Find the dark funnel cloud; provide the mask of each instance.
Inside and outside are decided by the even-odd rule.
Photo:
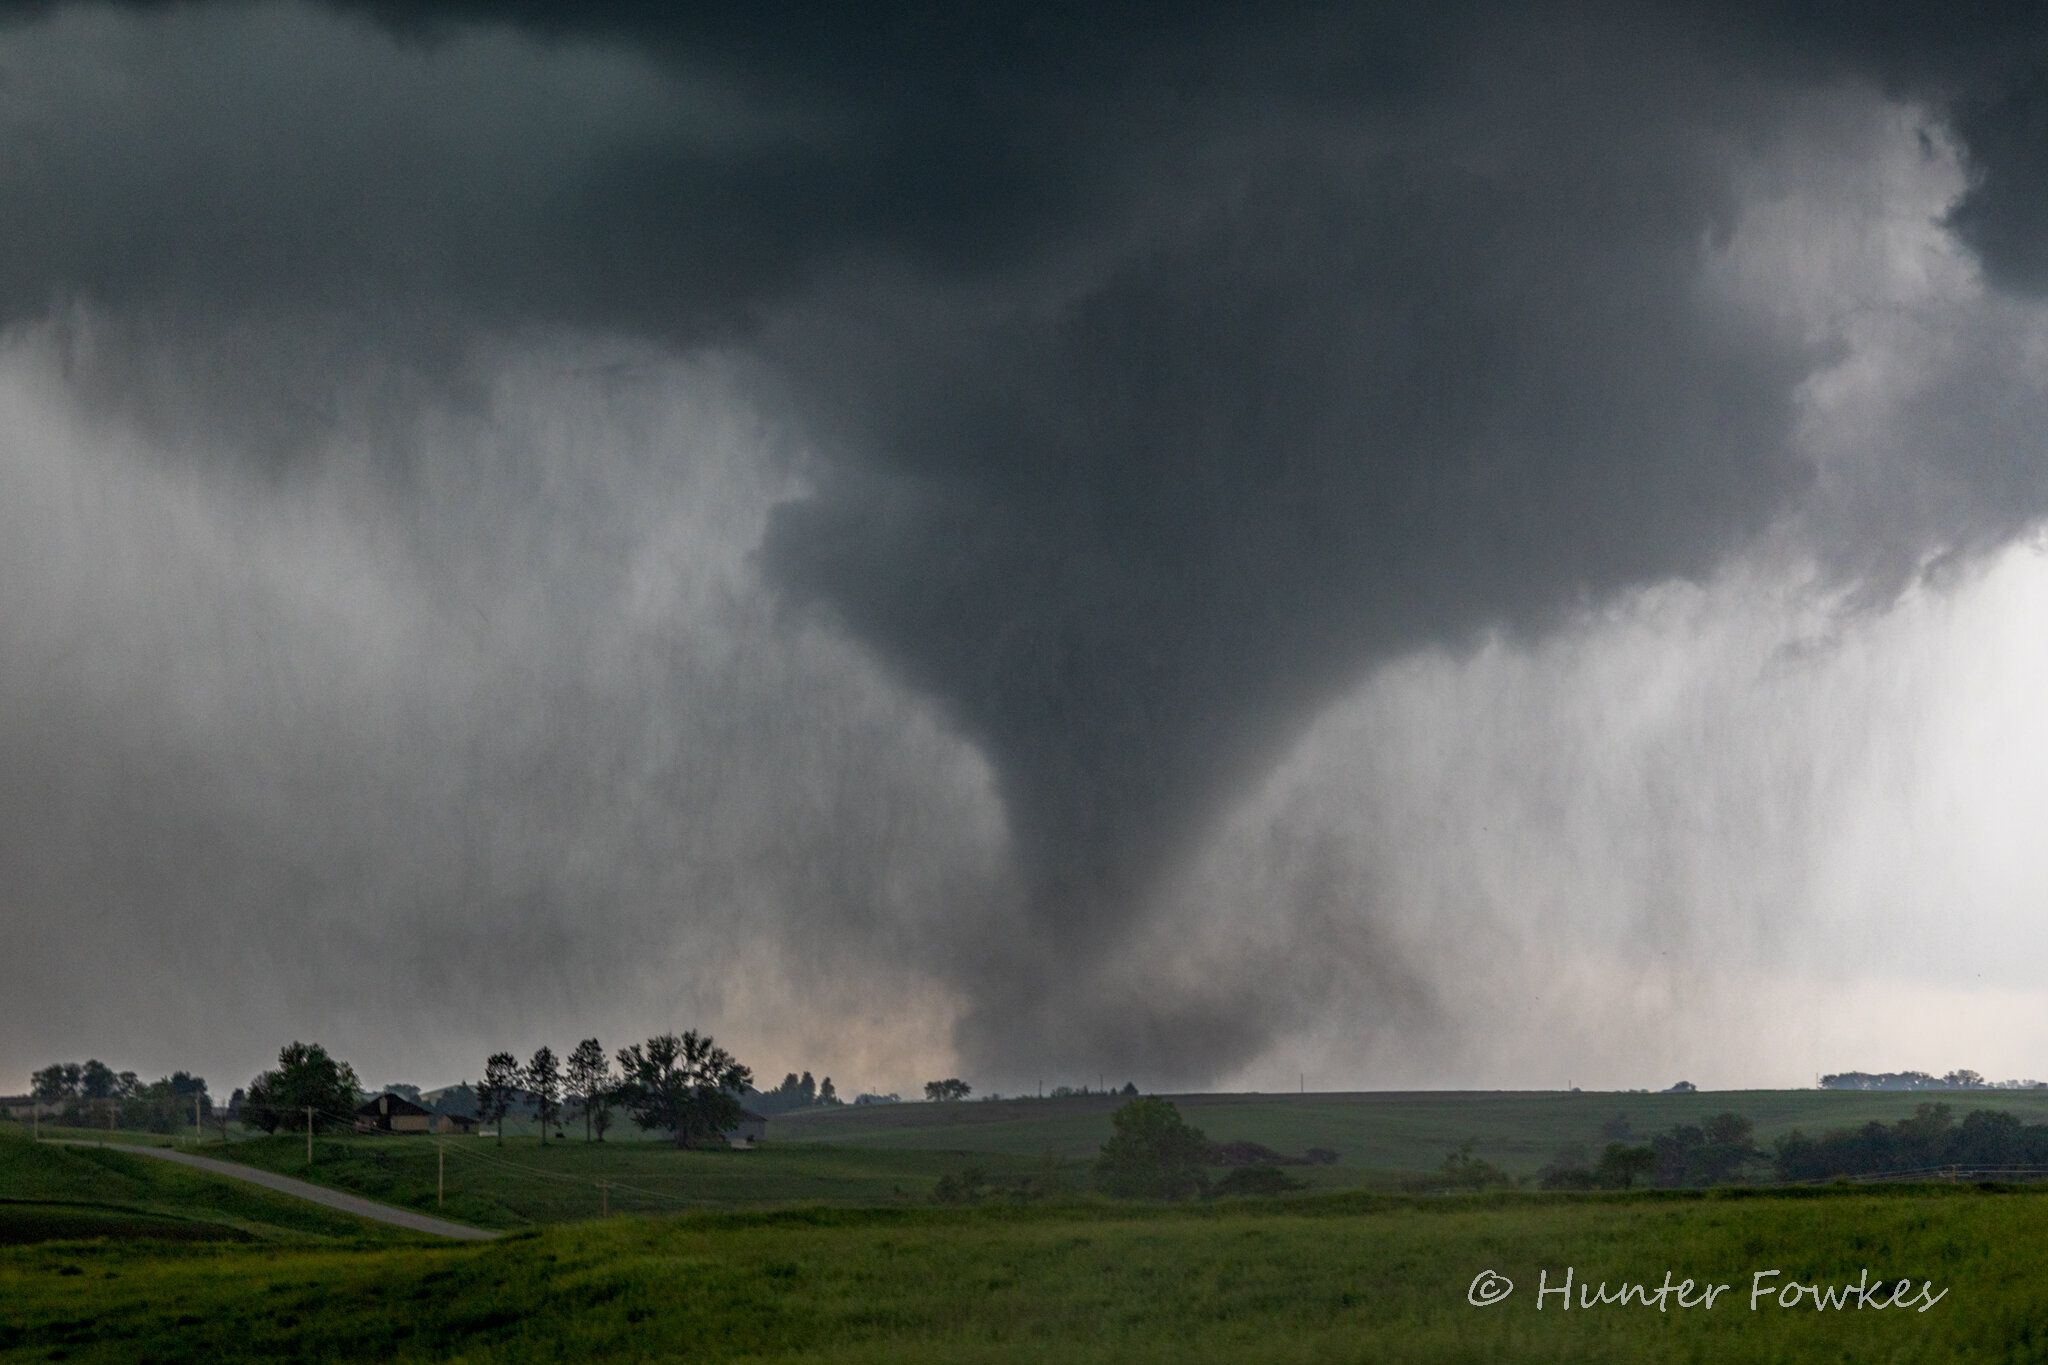
[[[1708,573],[1813,496],[1795,437],[1799,388],[1829,357],[1826,343],[1717,291],[1706,275],[1740,218],[1744,157],[1800,132],[1817,91],[1853,87],[1946,114],[1975,178],[1952,221],[2000,288],[2048,289],[2048,41],[2031,6],[741,6],[450,4],[16,6],[8,158],[0,167],[0,308],[17,323],[76,298],[219,361],[182,367],[175,402],[103,356],[83,379],[107,408],[175,427],[166,405],[197,403],[218,445],[281,477],[316,459],[303,416],[357,400],[390,426],[460,390],[472,336],[550,326],[743,356],[750,398],[790,424],[807,488],[768,515],[756,562],[789,608],[844,631],[985,754],[1008,826],[1011,891],[966,897],[921,964],[969,1002],[959,1041],[973,1062],[1016,1076],[1038,1061],[1136,1068],[1159,1080],[1198,1080],[1249,1059],[1293,1021],[1282,973],[1218,983],[1202,1027],[1186,995],[1100,966],[1171,918],[1168,887],[1225,809],[1341,691],[1401,651],[1542,627],[1625,586]],[[108,50],[148,48],[153,79],[141,89],[81,82]],[[395,435],[383,458],[394,508],[423,474]],[[331,392],[337,373],[389,377],[370,400]],[[1898,539],[1915,562],[1930,528],[1876,517]],[[1980,486],[2042,492],[1988,468]],[[849,913],[820,894],[819,922]]]

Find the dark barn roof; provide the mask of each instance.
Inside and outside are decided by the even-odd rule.
[[[388,1092],[368,1099],[355,1110],[356,1115],[363,1118],[410,1116],[431,1117],[432,1111],[397,1094]]]

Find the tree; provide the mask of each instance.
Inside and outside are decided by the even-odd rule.
[[[217,1132],[224,1145],[228,1139],[228,1129],[231,1123],[239,1121],[246,1098],[246,1091],[238,1086],[232,1093],[226,1106],[216,1106],[212,1108],[209,1123]]]
[[[110,1067],[96,1059],[90,1059],[82,1066],[80,1080],[80,1094],[85,1098],[95,1100],[105,1100],[112,1097],[118,1078]]]
[[[1206,1193],[1213,1197],[1248,1196],[1268,1197],[1306,1189],[1306,1183],[1291,1177],[1277,1167],[1268,1165],[1234,1169]]]
[[[40,1114],[42,1105],[58,1105],[64,1101],[77,1101],[79,1068],[76,1064],[53,1063],[31,1075],[31,1098],[36,1107],[36,1113]]]
[[[1481,1189],[1496,1185],[1513,1185],[1513,1178],[1489,1162],[1474,1154],[1475,1141],[1468,1140],[1456,1151],[1447,1154],[1440,1168],[1447,1184],[1459,1188]]]
[[[681,1035],[666,1033],[620,1050],[616,1056],[623,1076],[618,1091],[621,1102],[642,1129],[672,1131],[678,1148],[690,1147],[697,1139],[718,1136],[736,1126],[742,1111],[737,1095],[751,1082],[752,1073],[706,1035],[691,1030]]]
[[[1618,1183],[1622,1189],[1632,1188],[1634,1178],[1656,1170],[1659,1160],[1658,1153],[1653,1146],[1632,1147],[1620,1142],[1614,1142],[1605,1149],[1596,1168],[1596,1175],[1603,1184],[1612,1185]]]
[[[281,1112],[271,1099],[271,1087],[276,1079],[275,1071],[265,1071],[254,1077],[243,1091],[243,1097],[238,1116],[245,1127],[259,1128],[266,1133],[275,1133],[281,1121]]]
[[[164,1134],[183,1131],[204,1121],[212,1112],[204,1080],[181,1070],[172,1076],[138,1088],[122,1102],[121,1122],[124,1126]]]
[[[1112,1115],[1113,1135],[1102,1147],[1094,1168],[1098,1183],[1107,1193],[1127,1197],[1149,1197],[1178,1200],[1203,1191],[1208,1181],[1202,1167],[1211,1147],[1202,1131],[1186,1124],[1173,1103],[1156,1096],[1145,1096],[1126,1103]]]
[[[80,1068],[77,1064],[54,1063],[32,1074],[30,1094],[35,1114],[39,1116],[44,1105],[56,1106],[65,1101],[75,1102],[78,1096]]]
[[[96,1059],[89,1059],[81,1069],[80,1092],[82,1100],[91,1101],[93,1112],[104,1116],[108,1127],[112,1128],[112,1111],[114,1092],[119,1080],[110,1067]]]
[[[512,1104],[522,1079],[521,1070],[515,1056],[508,1052],[499,1052],[488,1057],[483,1078],[476,1087],[479,1122],[496,1123],[499,1144],[503,1139],[503,1121]]]
[[[943,1102],[964,1099],[972,1092],[972,1086],[957,1078],[949,1078],[945,1080],[926,1082],[924,1088],[927,1101],[934,1102]]]
[[[591,1140],[593,1127],[599,1141],[610,1122],[609,1104],[614,1083],[610,1060],[598,1039],[593,1037],[581,1041],[568,1058],[565,1078],[568,1091],[574,1097],[576,1106],[586,1121],[586,1142]]]
[[[748,1106],[768,1115],[817,1106],[829,1106],[841,1103],[829,1077],[822,1082],[816,1081],[808,1070],[801,1075],[793,1071],[786,1074],[779,1086],[763,1091],[750,1092],[746,1099]]]
[[[532,1056],[524,1072],[527,1089],[534,1099],[541,1130],[541,1143],[545,1145],[549,1127],[553,1124],[560,1109],[561,1087],[561,1075],[555,1056],[550,1048],[543,1045]]]
[[[353,1112],[360,1099],[361,1086],[351,1066],[333,1059],[321,1045],[293,1042],[280,1050],[278,1068],[258,1074],[247,1088],[242,1107],[243,1122],[273,1133],[281,1126],[296,1126],[310,1107],[316,1129],[353,1123]]]
[[[80,1068],[75,1064],[54,1063],[34,1073],[31,1078],[31,1095],[36,1100],[51,1104],[78,1097]]]

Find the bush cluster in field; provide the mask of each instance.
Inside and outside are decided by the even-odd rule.
[[[1103,1145],[1094,1164],[1095,1183],[1102,1192],[1117,1197],[1177,1200],[1190,1197],[1271,1196],[1306,1188],[1279,1168],[1283,1165],[1313,1165],[1334,1163],[1337,1153],[1315,1148],[1304,1158],[1288,1158],[1260,1144],[1242,1140],[1217,1145],[1202,1130],[1187,1124],[1174,1103],[1157,1096],[1144,1096],[1125,1103],[1111,1117],[1113,1134]],[[1219,1182],[1211,1179],[1208,1167],[1234,1167]]]
[[[1946,1103],[1919,1103],[1913,1116],[1888,1125],[1875,1121],[1810,1137],[1798,1128],[1779,1138],[1767,1152],[1753,1140],[1753,1122],[1738,1113],[1722,1113],[1697,1124],[1678,1124],[1636,1146],[1622,1139],[1608,1143],[1597,1163],[1588,1163],[1582,1146],[1565,1148],[1538,1176],[1543,1188],[1630,1188],[1638,1178],[1665,1188],[1712,1186],[1757,1178],[1785,1183],[1874,1175],[1928,1173],[1941,1170],[2014,1171],[2033,1166],[2035,1176],[2048,1175],[2048,1124],[2025,1124],[2010,1113],[1978,1109],[1957,1122]],[[1607,1136],[1627,1138],[1627,1121],[1618,1116],[1606,1125]]]

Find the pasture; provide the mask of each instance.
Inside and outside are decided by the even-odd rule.
[[[1514,1175],[1533,1174],[1565,1143],[1578,1142],[1597,1152],[1605,1141],[1601,1126],[1619,1114],[1637,1137],[1732,1110],[1753,1119],[1756,1139],[1765,1146],[1797,1126],[1808,1132],[1910,1117],[1919,1103],[1948,1103],[1958,1116],[1976,1107],[2009,1111],[2028,1124],[2048,1121],[2048,1091],[2000,1090],[1926,1092],[1813,1090],[1669,1093],[1579,1092],[1394,1092],[1171,1095],[1184,1118],[1216,1141],[1251,1140],[1291,1155],[1319,1146],[1339,1153],[1339,1169],[1301,1168],[1302,1178],[1344,1185],[1366,1183],[1367,1175],[1437,1170],[1446,1153],[1472,1140],[1475,1153]],[[895,1104],[801,1111],[770,1120],[775,1141],[890,1149],[1033,1154],[1079,1160],[1091,1157],[1110,1134],[1110,1115],[1124,1100],[1119,1096]]]
[[[214,1241],[318,1242],[338,1239],[399,1240],[407,1235],[293,1197],[109,1149],[35,1144],[17,1137],[0,1135],[0,1244],[94,1237]]]
[[[902,1207],[927,1203],[937,1179],[972,1165],[985,1171],[993,1184],[1038,1195],[1077,1193],[1086,1184],[1086,1163],[1000,1153],[967,1155],[931,1149],[886,1149],[770,1143],[751,1151],[678,1150],[662,1142],[540,1142],[531,1138],[448,1138],[441,1144],[426,1136],[319,1136],[308,1167],[304,1137],[279,1134],[206,1149],[215,1155],[480,1227],[512,1229],[626,1213],[672,1214],[697,1209],[733,1209],[797,1205]],[[437,1178],[445,1169],[445,1202],[437,1202]]]
[[[622,1219],[541,1229],[488,1245],[233,1246],[111,1241],[0,1248],[0,1360],[395,1360],[1217,1361],[1388,1360],[1775,1361],[2035,1359],[2048,1344],[2048,1278],[2033,1250],[2048,1236],[2048,1196],[1967,1187],[1782,1193],[1401,1198],[1349,1195],[1183,1207],[1079,1203],[963,1209],[823,1209]],[[1578,1284],[1659,1286],[1665,1276],[1730,1286],[1711,1307],[1535,1304],[1539,1270],[1555,1280],[1569,1265]],[[1773,1286],[1911,1277],[1910,1307],[1749,1306],[1753,1271],[1774,1269]],[[1488,1308],[1467,1301],[1473,1277],[1486,1269],[1512,1279],[1515,1292]],[[1924,1283],[1935,1306],[1916,1312]]]

